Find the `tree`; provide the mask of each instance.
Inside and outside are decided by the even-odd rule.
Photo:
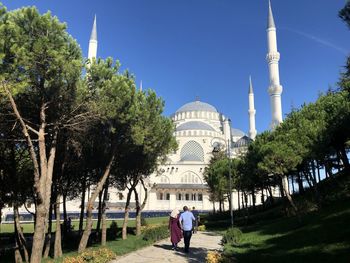
[[[228,183],[225,178],[225,174],[228,173],[228,165],[226,153],[220,149],[213,152],[213,156],[210,161],[208,166],[204,169],[204,179],[208,185],[210,194],[210,198],[213,203],[213,207],[215,207],[215,202],[219,202],[219,209],[221,213],[222,207],[223,203],[226,199],[225,193],[225,189],[227,189]]]
[[[41,262],[43,246],[51,195],[51,188],[58,134],[65,124],[71,125],[79,117],[74,114],[75,110],[72,106],[75,99],[76,89],[81,72],[81,52],[78,45],[66,31],[66,25],[61,23],[49,13],[42,15],[34,8],[23,8],[10,12],[6,12],[1,15],[0,26],[0,53],[1,61],[0,65],[1,93],[6,96],[20,125],[22,136],[26,139],[33,166],[36,212],[36,219],[31,258],[31,262]],[[36,137],[37,141],[32,138]]]
[[[290,171],[294,170],[301,161],[302,160],[300,156],[296,154],[292,147],[286,143],[285,144],[286,139],[282,136],[278,137],[272,137],[270,141],[263,145],[262,150],[263,157],[261,162],[258,163],[259,168],[265,171],[268,175],[272,175],[279,176],[281,179],[283,191],[288,200],[296,213],[298,213],[298,210],[289,192],[289,188],[288,175]]]
[[[91,101],[90,107],[97,112],[101,119],[101,125],[104,126],[103,133],[104,136],[99,138],[102,144],[106,144],[104,166],[101,173],[97,175],[98,179],[95,189],[88,201],[86,210],[87,218],[86,226],[79,244],[79,252],[85,250],[91,232],[92,224],[92,213],[93,205],[97,197],[102,190],[106,182],[110,175],[117,154],[120,146],[133,139],[137,131],[134,125],[137,111],[136,100],[136,88],[132,77],[127,71],[122,74],[118,73],[119,67],[119,63],[113,64],[113,59],[109,58],[104,61],[102,60],[94,61],[87,70],[86,81],[86,87],[88,87]]]

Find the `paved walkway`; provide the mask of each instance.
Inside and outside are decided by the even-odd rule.
[[[128,254],[110,262],[111,263],[158,263],[173,262],[180,263],[189,262],[193,263],[198,262],[204,263],[208,251],[213,250],[221,250],[221,236],[216,234],[212,232],[198,232],[192,235],[190,246],[190,252],[187,254],[182,251],[184,246],[183,239],[179,244],[179,251],[172,251],[169,239],[163,240],[153,245]]]

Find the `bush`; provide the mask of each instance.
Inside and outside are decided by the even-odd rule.
[[[169,237],[168,225],[161,225],[159,226],[146,228],[143,233],[143,239],[147,241],[155,242],[162,239]]]
[[[108,229],[107,230],[107,238],[110,240],[115,240],[117,237],[118,227],[117,222],[113,220],[110,225]]]
[[[222,257],[220,253],[216,251],[210,251],[207,253],[206,262],[207,263],[220,263],[222,261]]]
[[[239,244],[240,240],[241,240],[242,234],[241,230],[238,228],[231,228],[226,231],[226,232],[223,236],[222,241],[224,244],[228,244],[227,243],[235,245]]]
[[[145,218],[143,217],[141,217],[141,226],[148,226],[148,224]]]
[[[63,263],[88,263],[86,262],[95,263],[105,263],[110,261],[116,257],[116,254],[110,250],[106,248],[102,248],[97,250],[93,250],[89,249],[84,252],[81,254],[75,257],[68,257],[63,260]]]
[[[196,230],[201,231],[205,231],[206,229],[205,225],[201,225],[197,227],[199,228]]]

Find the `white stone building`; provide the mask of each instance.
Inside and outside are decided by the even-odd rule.
[[[169,155],[167,163],[159,168],[160,173],[151,175],[150,180],[151,187],[149,198],[146,209],[151,210],[170,210],[175,207],[180,208],[186,205],[190,207],[195,207],[199,210],[209,210],[213,207],[209,199],[206,183],[203,178],[203,173],[211,158],[214,147],[221,145],[234,159],[248,144],[251,140],[242,131],[232,128],[230,124],[230,120],[221,113],[212,105],[197,100],[186,104],[181,107],[173,114],[172,118],[176,127],[175,132],[175,136],[178,143],[178,150],[174,153]]]

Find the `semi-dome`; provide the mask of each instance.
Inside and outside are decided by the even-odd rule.
[[[215,129],[211,126],[210,125],[200,121],[190,121],[179,125],[176,129],[176,131],[191,130],[202,130],[215,131]]]
[[[245,136],[245,133],[244,132],[240,130],[235,128],[231,128],[231,136],[234,137],[241,137]]]
[[[218,112],[215,107],[207,103],[199,101],[193,101],[195,102],[191,102],[184,105],[177,110],[176,113],[184,112],[199,111],[214,112]]]
[[[235,148],[248,147],[249,145],[253,140],[247,136],[244,136],[241,138],[233,144],[234,149]]]

